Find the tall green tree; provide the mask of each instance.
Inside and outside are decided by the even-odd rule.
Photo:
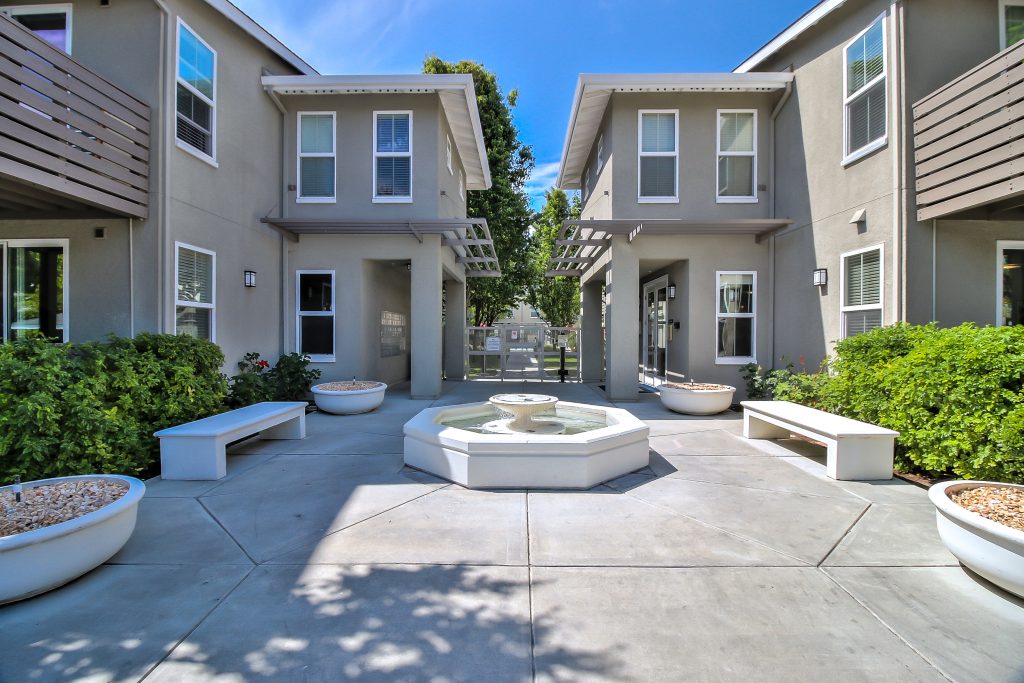
[[[530,289],[529,302],[541,313],[541,317],[550,324],[557,327],[574,326],[580,313],[580,288],[579,279],[574,277],[545,277],[549,260],[556,252],[556,240],[562,224],[565,220],[579,218],[581,211],[579,195],[574,195],[571,201],[563,190],[553,189],[545,193],[545,204],[535,221],[533,264],[534,277]]]
[[[530,259],[532,242],[529,229],[533,216],[525,186],[535,165],[532,148],[521,141],[511,115],[519,93],[514,89],[504,96],[495,75],[479,63],[471,61],[448,62],[432,55],[424,61],[423,72],[429,74],[472,74],[492,181],[490,190],[467,192],[467,216],[487,218],[502,273],[500,278],[470,278],[467,291],[467,304],[473,312],[473,325],[489,325],[526,298],[533,271]]]

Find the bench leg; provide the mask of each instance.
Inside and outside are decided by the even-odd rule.
[[[893,478],[894,437],[845,437],[828,443],[827,466],[827,476],[837,480],[888,480]]]
[[[305,412],[294,418],[260,432],[260,439],[304,439],[306,435],[305,426]]]
[[[748,411],[744,411],[743,426],[743,434],[746,439],[785,439],[790,437],[790,432],[789,430],[759,419]]]
[[[226,476],[226,443],[220,439],[175,438],[165,437],[160,440],[161,458],[161,478],[171,480],[217,480]]]

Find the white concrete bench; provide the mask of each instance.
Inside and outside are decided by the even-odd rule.
[[[162,478],[177,480],[216,480],[226,476],[226,444],[258,433],[262,439],[305,439],[305,402],[263,402],[155,432],[160,441]]]
[[[787,401],[743,401],[744,415],[743,433],[747,439],[770,439],[789,438],[792,432],[825,443],[827,447],[827,475],[835,480],[887,480],[893,477],[893,459],[895,438],[899,436],[898,432]]]

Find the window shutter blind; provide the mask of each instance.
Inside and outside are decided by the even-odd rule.
[[[847,337],[864,333],[877,328],[881,326],[881,310],[877,309],[870,309],[859,311],[850,311],[844,312],[845,324],[845,333]]]
[[[377,119],[377,152],[390,153],[409,153],[409,114],[378,114]]]
[[[886,104],[885,81],[883,80],[868,90],[848,105],[848,150],[854,151],[885,135],[886,114],[885,110]]]
[[[671,197],[675,195],[675,157],[641,157],[640,162],[641,183],[640,188],[640,195],[644,197]]]
[[[318,153],[329,154],[334,152],[334,140],[333,117],[329,115],[301,115],[301,153]]]
[[[728,152],[753,152],[753,114],[738,112],[721,113],[721,151]]]
[[[854,43],[848,47],[846,55],[848,72],[847,81],[847,96],[852,95],[881,74],[883,70],[883,21],[879,20]]]
[[[881,303],[881,272],[880,253],[877,249],[847,257],[845,264],[846,273],[845,306],[858,306],[877,305]]]
[[[213,259],[211,255],[184,248],[178,248],[178,300],[198,303],[213,304]]]
[[[675,152],[675,134],[674,115],[670,113],[650,113],[642,115],[642,152]]]
[[[409,196],[411,191],[411,159],[407,157],[383,157],[377,159],[377,196]]]
[[[305,157],[300,159],[300,185],[302,197],[334,197],[335,159],[331,157]]]

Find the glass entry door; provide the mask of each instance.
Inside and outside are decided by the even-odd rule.
[[[641,356],[641,381],[645,384],[656,386],[666,381],[668,329],[667,306],[667,297],[668,277],[664,276],[645,285],[643,289],[643,333]]]

